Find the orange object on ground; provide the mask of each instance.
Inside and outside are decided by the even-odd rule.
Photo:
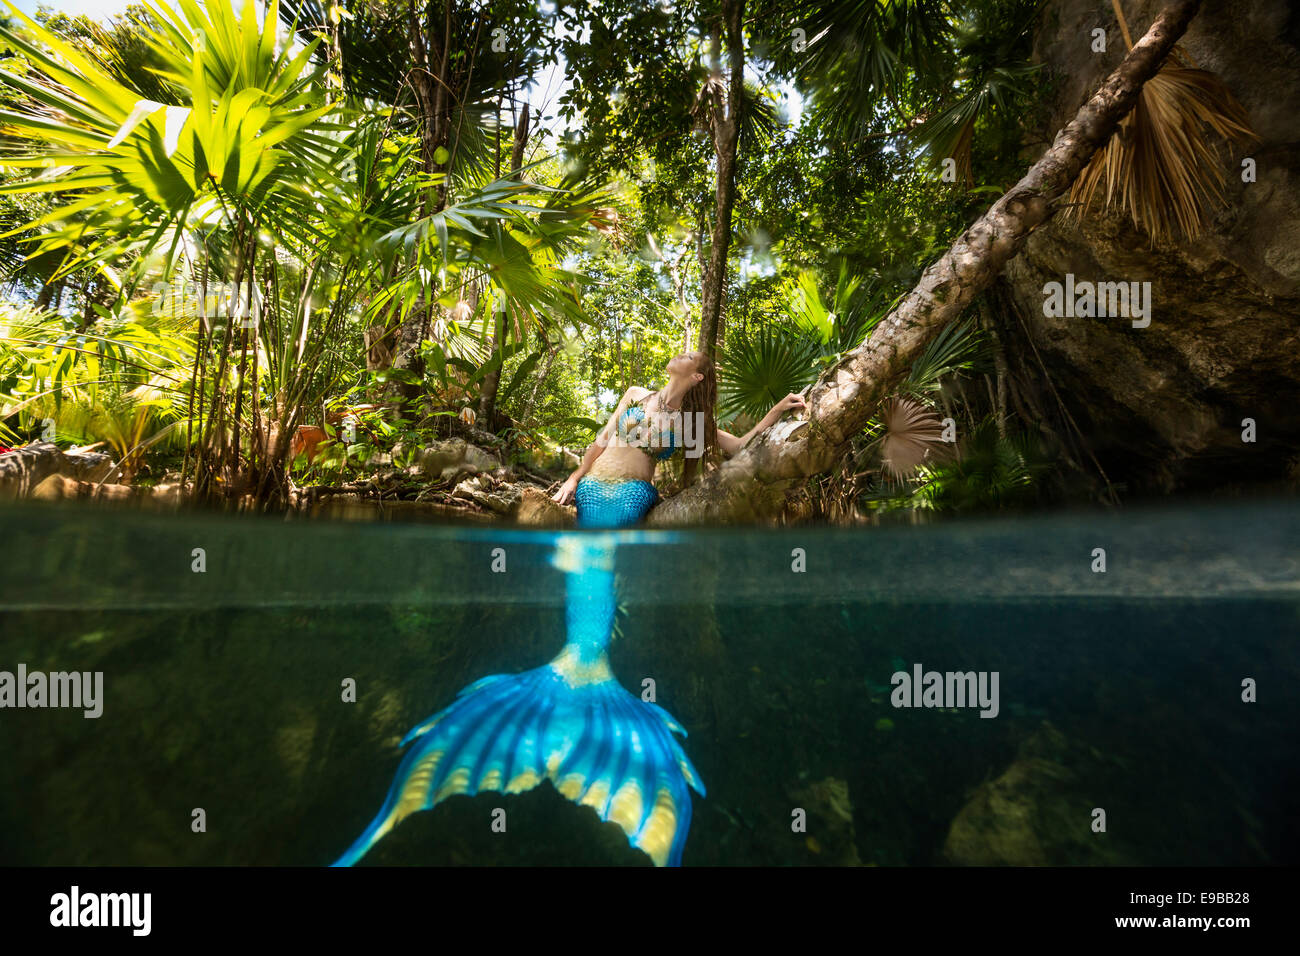
[[[320,426],[308,425],[299,425],[295,430],[291,443],[289,453],[290,462],[302,454],[306,454],[308,462],[312,462],[316,456],[319,443],[329,437],[325,430]]]

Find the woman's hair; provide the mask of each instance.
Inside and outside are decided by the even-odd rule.
[[[696,371],[703,373],[703,378],[688,390],[682,401],[681,410],[684,421],[689,414],[700,413],[704,426],[704,450],[701,460],[711,460],[716,458],[717,440],[717,428],[715,416],[717,392],[716,365],[707,353],[701,351],[682,354],[696,357]]]

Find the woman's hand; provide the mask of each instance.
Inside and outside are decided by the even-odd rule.
[[[791,393],[777,402],[761,420],[743,436],[737,437],[720,428],[717,430],[718,442],[723,451],[730,455],[736,454],[757,434],[776,424],[784,412],[793,409],[803,409],[808,406],[802,396],[796,393]]]
[[[806,408],[807,404],[801,395],[796,393],[790,393],[784,398],[778,401],[772,408],[771,413],[778,416],[782,414],[786,411],[793,408]]]
[[[575,473],[566,480],[552,497],[553,500],[562,505],[569,504],[573,500],[579,480],[579,476]]]

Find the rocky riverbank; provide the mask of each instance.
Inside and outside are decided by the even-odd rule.
[[[415,464],[405,468],[394,467],[388,455],[377,458],[370,476],[336,485],[290,485],[291,512],[306,516],[361,520],[464,521],[474,523],[508,522],[533,527],[563,527],[574,522],[574,508],[558,505],[549,497],[557,479],[527,465],[506,463],[492,451],[459,438],[428,444],[415,457]],[[36,443],[0,455],[0,498],[25,498],[44,501],[85,500],[164,510],[178,508],[183,500],[178,474],[168,473],[158,484],[127,484],[116,480],[117,468],[109,455],[92,451],[65,451],[50,443]],[[250,497],[240,505],[254,506]]]

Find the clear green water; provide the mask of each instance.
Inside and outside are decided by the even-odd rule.
[[[1289,501],[858,530],[724,531],[623,534],[617,544],[622,629],[610,652],[616,674],[633,691],[653,677],[658,701],[690,731],[685,745],[710,794],[696,799],[684,864],[1296,864],[1300,853],[1294,805],[1300,732],[1300,511]],[[542,665],[564,643],[563,574],[549,563],[557,533],[416,526],[299,523],[9,507],[0,511],[0,669],[103,671],[103,716],[86,720],[78,710],[0,708],[0,864],[328,864],[377,811],[400,758],[397,740],[477,677]],[[405,821],[370,852],[366,864],[649,864],[620,831],[543,786],[524,795],[457,797]],[[927,670],[999,672],[999,713],[891,706],[891,675],[918,662]],[[1243,678],[1258,682],[1258,703],[1241,701]],[[356,679],[358,702],[341,701],[343,679]],[[1091,571],[1096,547],[1107,549],[1107,572]],[[206,811],[207,832],[191,831],[193,808]],[[206,550],[206,572],[192,571],[192,548]],[[506,809],[507,832],[492,832],[495,808]],[[794,809],[807,811],[807,832],[792,831]],[[1094,808],[1105,809],[1106,832],[1092,832]],[[491,572],[495,548],[504,549],[506,572]],[[792,571],[794,548],[806,555],[806,572]]]

